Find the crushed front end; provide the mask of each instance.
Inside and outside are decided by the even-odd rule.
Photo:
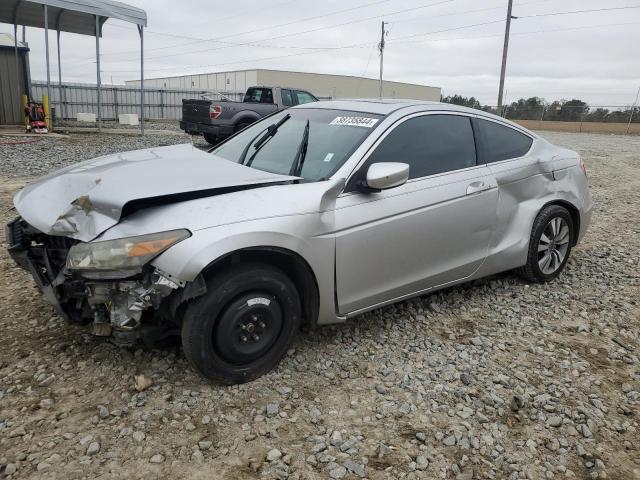
[[[187,235],[187,231],[166,232],[152,236],[106,242],[82,242],[67,237],[44,234],[19,217],[6,225],[6,236],[9,253],[19,266],[31,273],[39,289],[62,317],[71,322],[83,324],[93,323],[93,334],[110,338],[117,344],[133,344],[141,340],[158,339],[177,333],[176,311],[180,303],[191,296],[197,296],[204,287],[204,282],[184,283],[173,279],[167,274],[148,264],[149,260]]]

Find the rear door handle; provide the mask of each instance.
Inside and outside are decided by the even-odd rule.
[[[490,186],[486,183],[482,181],[471,182],[467,187],[466,194],[470,195],[484,191],[490,189]]]

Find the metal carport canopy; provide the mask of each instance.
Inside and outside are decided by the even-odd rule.
[[[13,24],[17,43],[17,26],[20,25],[45,29],[45,37],[47,64],[47,81],[50,99],[50,74],[48,40],[48,29],[52,28],[58,31],[58,63],[60,63],[60,31],[96,36],[97,77],[98,97],[98,125],[100,125],[100,91],[101,87],[100,74],[99,39],[102,34],[102,26],[110,18],[114,18],[137,25],[141,41],[141,129],[144,134],[144,109],[143,38],[143,29],[147,24],[147,16],[144,10],[123,3],[110,0],[0,0],[0,23],[6,23]]]

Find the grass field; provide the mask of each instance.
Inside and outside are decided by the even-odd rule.
[[[519,120],[514,121],[527,129],[536,130],[543,130],[567,132],[602,133],[606,133],[623,134],[627,133],[628,123],[590,122],[575,122],[553,121]],[[629,134],[640,135],[640,123],[632,123],[628,131]]]

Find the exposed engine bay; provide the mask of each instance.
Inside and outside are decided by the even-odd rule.
[[[134,272],[83,273],[67,268],[67,259],[71,248],[80,241],[64,237],[44,234],[19,217],[7,225],[6,235],[9,253],[19,266],[30,272],[36,281],[38,287],[56,309],[57,313],[72,323],[85,324],[93,323],[93,333],[98,336],[109,337],[116,343],[122,345],[131,345],[141,341],[151,344],[156,340],[178,333],[177,309],[185,300],[199,296],[207,290],[201,277],[187,284],[171,279],[169,275],[147,264]]]

